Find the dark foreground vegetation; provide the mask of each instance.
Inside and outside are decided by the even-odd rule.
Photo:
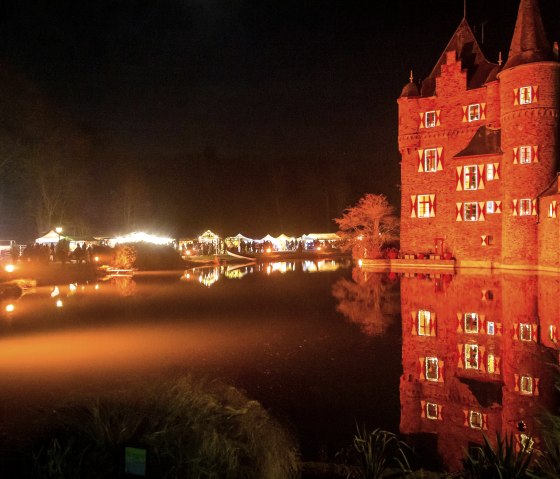
[[[392,433],[377,429],[371,431],[359,425],[348,447],[338,453],[335,463],[302,463],[295,438],[257,402],[249,399],[238,390],[217,381],[195,380],[191,376],[162,384],[132,387],[93,398],[77,398],[52,410],[40,411],[24,442],[0,463],[1,477],[29,479],[59,479],[66,478],[97,479],[131,477],[202,479],[372,479],[404,477],[437,479],[448,478],[459,479],[560,478],[560,416],[547,412],[542,415],[542,442],[537,449],[530,439],[520,450],[511,436],[491,441],[482,434],[483,445],[464,454],[463,470],[451,474],[418,469],[412,466],[418,459],[410,448]],[[140,463],[145,475],[124,473],[130,465],[126,450],[143,452]]]

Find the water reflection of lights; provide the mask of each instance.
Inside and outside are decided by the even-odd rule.
[[[220,273],[219,268],[213,268],[209,270],[202,271],[199,277],[199,282],[205,286],[209,287],[216,283],[220,277]]]
[[[7,306],[6,304],[5,311],[8,312],[9,312],[9,313],[14,311],[15,309],[15,308],[14,304],[8,304]]]
[[[61,308],[63,307],[63,303],[61,299],[58,299],[56,302],[56,306],[57,308]]]
[[[52,290],[50,295],[54,298],[55,297],[59,296],[60,292],[60,291],[58,287],[59,286],[55,286]]]
[[[304,272],[319,272],[336,271],[340,267],[339,263],[333,260],[321,260],[316,262],[312,261],[304,261],[302,264],[302,268]]]

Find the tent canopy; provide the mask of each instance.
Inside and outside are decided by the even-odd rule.
[[[56,231],[52,230],[50,230],[50,231],[41,237],[36,239],[35,242],[39,244],[45,244],[58,243],[58,242],[63,236],[59,235]]]

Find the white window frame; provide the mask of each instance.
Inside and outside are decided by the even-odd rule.
[[[531,215],[532,207],[532,203],[531,199],[527,198],[524,198],[519,200],[519,216],[529,216]]]
[[[477,344],[464,344],[464,365],[465,369],[472,369],[479,370],[479,348]],[[475,352],[474,360],[474,364],[471,363],[471,352]]]
[[[420,218],[430,218],[431,214],[430,199],[430,195],[418,195],[417,202],[417,217]],[[421,205],[424,210],[421,215]],[[425,208],[423,206],[427,205]]]
[[[468,113],[468,122],[470,122],[477,121],[481,119],[481,105],[479,104],[470,104],[467,109]]]
[[[494,214],[495,212],[495,202],[493,201],[487,201],[486,204],[486,213],[489,214]]]
[[[489,374],[495,374],[496,370],[496,358],[494,353],[488,353],[487,356],[487,360],[486,369]]]
[[[486,177],[487,181],[491,181],[494,180],[495,174],[495,167],[493,163],[491,163],[486,165]]]
[[[548,327],[549,333],[549,340],[553,342],[556,342],[555,333],[555,326],[553,325],[549,325],[549,329]]]
[[[493,321],[487,321],[487,325],[486,330],[488,335],[495,335],[495,322]]]
[[[519,340],[524,341],[528,342],[532,341],[532,324],[530,323],[520,323],[519,326]],[[528,338],[526,334],[526,333],[528,333]]]
[[[464,313],[464,329],[465,333],[472,334],[478,334],[479,332],[480,319],[478,313],[472,312],[467,312],[469,313]],[[469,327],[468,319],[469,320],[471,320],[475,321],[476,327],[477,328],[473,328]]]
[[[534,381],[533,377],[526,375],[521,375],[519,379],[519,390],[522,394],[529,395],[533,395],[534,393]]]
[[[475,429],[482,429],[483,421],[482,413],[475,411],[470,410],[472,411],[469,411],[469,424],[470,428]]]
[[[478,165],[469,165],[465,166],[463,172],[464,180],[463,182],[464,190],[478,190]],[[474,181],[470,180],[474,179]]]
[[[432,320],[432,313],[427,310],[419,310],[418,315],[418,336],[430,336],[430,328]]]
[[[523,105],[532,103],[532,87],[530,86],[526,86],[524,87],[520,87],[519,92],[519,104]]]
[[[425,112],[424,123],[425,128],[432,128],[436,126],[437,120],[437,115],[435,110]]]
[[[467,221],[471,222],[478,221],[479,215],[479,206],[477,202],[467,202],[463,204],[463,206],[464,220]],[[467,215],[467,205],[474,205],[475,212],[475,216],[471,217]]]
[[[426,402],[425,407],[425,412],[426,418],[432,420],[437,420],[438,418],[439,408],[440,406],[438,404],[430,402]],[[432,409],[434,409],[435,407],[435,414],[432,414]]]
[[[548,211],[548,218],[553,218],[554,216],[555,211],[554,210],[554,205],[552,202],[549,204]]]
[[[424,150],[424,172],[436,172],[438,164],[439,159],[438,148],[428,148]],[[433,160],[433,163],[430,168],[429,158]]]
[[[427,381],[434,382],[438,382],[439,378],[439,369],[438,358],[436,357],[426,357],[425,360],[425,377]],[[435,363],[435,378],[429,377],[429,365],[433,363],[434,365]]]
[[[528,164],[532,163],[533,155],[533,151],[532,146],[526,145],[521,145],[523,146],[519,146],[518,152],[519,162],[521,164]]]

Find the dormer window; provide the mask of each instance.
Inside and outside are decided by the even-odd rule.
[[[477,121],[481,119],[481,108],[480,104],[472,104],[468,106],[468,122]]]
[[[432,128],[436,126],[436,122],[437,118],[436,111],[427,111],[425,115],[425,127],[428,128]]]

